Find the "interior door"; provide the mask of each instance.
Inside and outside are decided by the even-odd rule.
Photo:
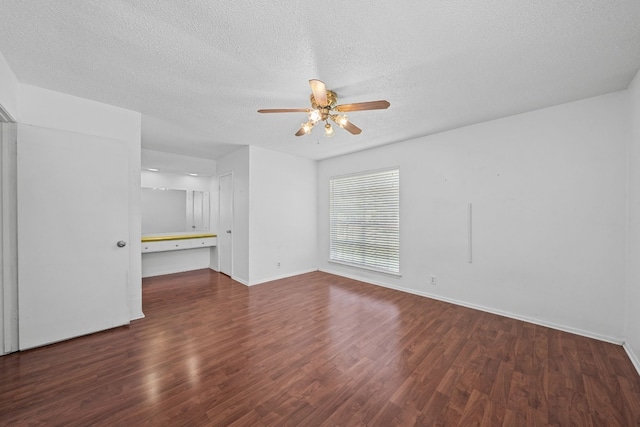
[[[0,324],[3,328],[0,334],[4,338],[0,346],[0,354],[13,352],[18,350],[18,297],[17,222],[17,174],[16,170],[17,148],[17,125],[13,123],[0,123],[0,216],[1,221],[0,228],[0,251],[1,255],[0,266],[0,302]],[[2,108],[0,104],[0,122],[2,121]]]
[[[218,248],[220,272],[232,277],[233,258],[232,254],[233,232],[233,174],[226,174],[219,177],[219,207],[220,229],[217,240]]]
[[[125,143],[105,138],[30,126],[18,125],[17,179],[18,191],[18,262],[19,348],[24,349],[47,344],[129,323],[127,296],[129,213],[128,149]]]

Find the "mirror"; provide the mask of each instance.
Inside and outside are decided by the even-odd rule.
[[[209,232],[210,214],[209,192],[202,191],[155,188],[143,188],[141,200],[142,230],[142,235],[164,233],[205,232]]]

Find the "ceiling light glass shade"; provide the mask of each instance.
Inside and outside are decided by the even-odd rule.
[[[320,112],[316,109],[312,109],[308,114],[308,116],[309,120],[315,124],[316,123],[320,120],[321,116]]]
[[[302,128],[305,133],[305,134],[309,134],[314,125],[315,124],[311,121],[307,121],[309,122],[302,124]]]
[[[329,123],[326,123],[325,126],[325,136],[328,137],[332,137],[334,133],[334,131],[332,127]]]
[[[348,123],[348,117],[345,115],[337,115],[335,119],[336,123],[342,128]]]

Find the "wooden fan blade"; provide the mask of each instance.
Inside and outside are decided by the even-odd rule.
[[[385,109],[389,107],[390,103],[385,100],[374,101],[357,103],[338,105],[333,109],[339,112],[346,112],[359,111],[370,110]]]
[[[281,113],[300,112],[309,112],[310,110],[311,109],[303,108],[299,108],[295,109],[261,109],[257,111],[260,113]]]
[[[349,121],[347,121],[347,123],[342,127],[346,130],[352,134],[357,135],[361,133],[362,131],[361,129],[353,124]]]
[[[295,134],[295,136],[300,136],[305,135],[305,132],[303,127],[301,127]]]
[[[314,97],[317,105],[321,107],[327,106],[328,104],[326,91],[326,87],[325,83],[319,80],[311,79],[309,82]]]

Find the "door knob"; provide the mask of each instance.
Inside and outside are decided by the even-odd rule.
[[[122,241],[119,241],[117,242],[117,246],[121,248],[126,246],[126,242],[121,240]]]
[[[231,234],[231,230],[226,230],[226,233]]]

